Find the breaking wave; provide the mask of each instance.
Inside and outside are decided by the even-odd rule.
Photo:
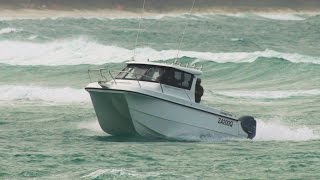
[[[113,62],[121,62],[132,59],[133,51],[129,49],[113,46],[105,45],[90,41],[81,38],[74,40],[62,40],[46,43],[34,43],[28,42],[6,41],[0,42],[0,48],[2,52],[0,55],[0,63],[15,65],[66,65],[89,64],[103,64]],[[223,52],[219,53],[188,51],[180,51],[179,57],[185,57],[194,58],[200,60],[206,60],[221,63],[232,62],[236,63],[249,62],[253,62],[260,57],[273,58],[280,58],[285,59],[293,63],[307,63],[320,64],[320,57],[316,57],[298,54],[283,53],[267,49],[266,51],[246,52]],[[136,54],[135,59],[145,61],[149,59],[152,61],[174,59],[177,55],[177,50],[166,50],[158,51],[148,47],[136,49]],[[18,54],[15,49],[20,49]]]
[[[145,172],[143,173],[132,170],[122,168],[120,169],[99,169],[92,172],[86,175],[82,176],[82,178],[89,178],[91,179],[102,178],[105,176],[110,178],[111,177],[124,177],[139,178],[156,177],[160,175],[160,173],[152,172]]]
[[[257,13],[256,15],[261,17],[274,20],[278,20],[293,21],[301,21],[307,19],[305,18],[304,18],[296,14],[286,14],[280,13],[282,14],[278,13]]]
[[[0,29],[0,36],[1,34],[5,34],[19,32],[22,31],[20,29],[10,28],[2,28],[4,29]]]
[[[33,86],[11,85],[3,85],[1,86],[0,87],[0,101],[19,101],[17,100],[26,101],[43,101],[57,103],[80,103],[89,102],[90,100],[88,93],[86,93],[84,89],[75,89],[67,87],[63,88],[55,88],[47,87]]]
[[[260,99],[281,99],[295,97],[302,97],[315,96],[319,96],[320,94],[320,90],[318,89],[313,89],[311,90],[290,90],[284,91],[286,90],[280,91],[221,91],[213,92],[216,94],[225,96],[241,98]]]

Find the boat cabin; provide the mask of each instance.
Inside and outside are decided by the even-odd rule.
[[[202,73],[201,71],[196,69],[184,67],[173,64],[165,64],[149,62],[136,62],[127,62],[127,66],[114,78],[116,79],[131,80],[136,80],[142,83],[144,82],[155,83],[161,88],[162,93],[185,99],[190,101],[199,103],[203,94],[203,89],[201,85],[201,80],[199,77]]]

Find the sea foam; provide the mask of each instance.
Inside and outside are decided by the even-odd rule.
[[[281,13],[256,13],[255,15],[265,18],[274,20],[291,21],[301,21],[306,19],[302,17],[297,14]]]
[[[305,141],[319,139],[320,137],[314,130],[306,126],[291,126],[293,127],[284,124],[280,122],[267,122],[259,120],[257,120],[257,127],[255,141]]]
[[[295,21],[299,21],[304,20],[309,17],[315,16],[320,14],[320,11],[303,11],[299,12],[295,11],[294,12],[282,11],[254,11],[240,12],[224,11],[220,9],[216,11],[206,12],[196,12],[191,15],[187,12],[179,11],[175,12],[157,13],[149,12],[145,12],[142,17],[144,19],[155,19],[155,20],[167,18],[178,18],[198,20],[215,18],[217,16],[227,16],[237,18],[245,18],[250,19],[258,17],[275,20]],[[103,20],[126,19],[140,19],[142,14],[133,12],[123,11],[112,11],[98,10],[90,11],[84,10],[62,11],[48,10],[44,11],[38,10],[22,10],[18,11],[5,11],[0,13],[0,21],[23,20],[40,20],[51,19],[53,20],[65,18],[80,19],[98,19]]]
[[[139,172],[132,170],[121,168],[117,169],[99,169],[92,172],[86,175],[82,176],[82,178],[87,178],[94,179],[105,176],[111,177],[115,176],[116,177],[128,177],[141,179],[139,178],[145,178],[156,177],[160,175],[160,173],[152,172]]]
[[[114,62],[121,62],[132,59],[133,54],[133,50],[120,47],[100,44],[83,38],[71,40],[67,39],[44,43],[25,42],[13,41],[0,41],[0,47],[1,51],[0,58],[0,63],[15,65],[66,65],[89,64],[102,64]],[[280,58],[285,59],[293,63],[309,63],[320,64],[320,57],[316,57],[298,54],[296,53],[284,53],[266,49],[265,51],[247,52],[222,52],[218,53],[208,52],[186,51],[180,51],[179,57],[188,57],[200,60],[212,61],[220,63],[232,62],[236,63],[249,62],[253,62],[260,57],[275,58]],[[159,51],[148,47],[138,48],[137,47],[136,52],[135,60],[145,61],[149,59],[152,61],[174,59],[177,55],[178,50],[163,50]],[[19,49],[19,53],[17,53],[16,49]]]
[[[104,133],[104,132],[101,128],[98,121],[96,119],[95,121],[83,122],[78,125],[78,128],[81,129],[87,129],[93,131],[93,132]]]
[[[1,34],[5,34],[19,32],[22,31],[20,29],[12,28],[2,28],[4,29],[0,29],[0,36]]]
[[[34,86],[11,85],[10,85],[1,85],[0,88],[0,101],[41,101],[57,103],[83,103],[90,102],[90,98],[87,92],[86,93],[84,89],[74,89],[69,87],[59,88],[48,87]]]
[[[295,97],[300,97],[319,96],[320,94],[320,89],[314,89],[310,90],[283,90],[263,91],[218,91],[213,93],[215,94],[232,97],[241,98],[260,99],[281,99]]]

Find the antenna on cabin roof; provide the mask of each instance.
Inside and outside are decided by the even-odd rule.
[[[185,34],[188,24],[188,21],[187,21],[184,28],[182,35],[179,42],[178,51],[176,57],[175,62],[177,61],[180,53],[181,45],[183,41]],[[196,0],[193,0],[192,6],[189,12],[189,14],[192,14],[192,12],[194,8]]]
[[[145,10],[145,4],[146,0],[143,0],[143,2],[141,14],[139,22],[138,31],[136,36],[134,48],[134,52],[132,53],[134,53],[132,59],[134,60],[136,53],[136,49],[140,33],[141,29],[141,24],[143,19],[143,15]]]

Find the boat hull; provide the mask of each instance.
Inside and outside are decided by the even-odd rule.
[[[190,107],[190,104],[183,105],[146,95],[134,93],[128,93],[127,97],[129,109],[135,129],[140,136],[151,137],[184,140],[196,140],[203,137],[208,137],[218,139],[238,137],[242,137],[246,138],[247,134],[243,132],[240,125],[240,121],[229,118]],[[220,124],[221,120],[233,123],[227,124]]]
[[[128,107],[126,97],[124,92],[114,91],[106,91],[94,90],[86,89],[89,93],[100,125],[103,131],[109,134],[114,135],[125,135],[123,136],[132,135],[137,135],[133,125],[130,113]]]
[[[89,91],[99,123],[102,129],[109,134],[114,135],[138,135],[150,138],[160,138],[182,140],[197,140],[203,137],[207,137],[219,139],[239,137],[244,138],[248,136],[241,127],[241,122],[237,120],[222,115],[204,111],[193,107],[191,103],[187,104],[180,104],[156,97],[135,92],[115,90],[105,89],[86,89]]]

